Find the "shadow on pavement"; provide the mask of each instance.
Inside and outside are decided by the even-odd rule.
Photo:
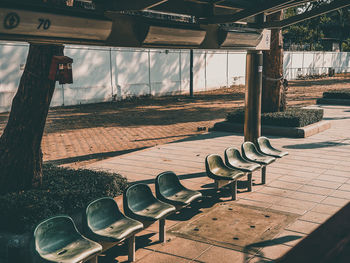
[[[245,246],[243,251],[244,253],[244,263],[248,263],[251,260],[253,256],[261,258],[258,260],[260,261],[253,261],[256,262],[260,262],[258,263],[267,262],[273,262],[273,261],[264,257],[264,253],[260,250],[263,248],[277,245],[282,244],[302,238],[302,236],[290,235],[286,236],[285,236],[273,239],[255,243]]]
[[[283,148],[292,149],[315,149],[320,148],[333,147],[345,145],[350,145],[347,143],[343,143],[344,140],[340,141],[328,141],[312,143],[298,144],[288,145],[283,147]]]

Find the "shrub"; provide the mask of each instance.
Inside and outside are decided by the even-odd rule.
[[[78,212],[94,199],[105,196],[114,197],[121,194],[125,190],[127,183],[126,179],[118,174],[85,170],[76,170],[49,165],[45,164],[43,168],[43,186],[39,189],[32,189],[23,191],[19,193],[10,193],[0,196],[0,210],[2,214],[0,221],[0,229],[16,233],[22,233],[30,230],[42,220],[48,217],[59,214],[66,214],[71,215]]]
[[[343,89],[339,90],[334,90],[328,91],[323,93],[323,98],[332,99],[350,99],[350,89]]]
[[[263,113],[261,117],[261,121],[262,125],[280,126],[291,127],[303,127],[310,124],[320,121],[323,117],[323,109],[310,109],[294,108],[290,108],[283,112],[279,112]],[[239,123],[244,123],[244,109],[240,108],[235,110],[228,114],[226,118],[228,122]]]

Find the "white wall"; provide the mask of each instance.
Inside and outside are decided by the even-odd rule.
[[[188,50],[177,50],[135,49],[100,47],[74,46],[65,46],[65,55],[74,58],[73,69],[74,84],[65,85],[57,84],[51,106],[73,105],[108,101],[124,98],[128,96],[177,94],[189,92],[189,81],[190,77],[189,66],[190,55]],[[219,88],[228,85],[245,83],[245,66],[246,52],[194,50],[194,91],[202,91]],[[298,74],[304,74],[327,73],[329,67],[335,68],[336,72],[349,72],[350,66],[350,53],[324,52],[285,52],[284,59],[284,70],[286,79],[295,79]],[[0,42],[0,112],[9,111],[25,64],[28,50],[28,44]]]
[[[72,46],[65,46],[65,55],[74,58],[73,69],[74,84],[62,85],[57,84],[51,106],[71,105],[109,101],[124,98],[128,96],[178,94],[189,92],[189,50],[177,50],[135,49],[100,47]],[[237,63],[242,66],[245,62],[245,53],[195,50],[194,55],[194,91],[203,91],[237,83],[244,83],[244,71],[239,67],[231,66]],[[1,42],[0,47],[0,112],[9,111],[12,99],[15,94],[26,59],[28,48],[28,44],[10,43]]]

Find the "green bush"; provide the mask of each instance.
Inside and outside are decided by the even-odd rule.
[[[289,127],[302,127],[322,120],[323,116],[323,109],[310,109],[294,108],[290,108],[283,112],[263,113],[261,117],[261,121],[262,125],[280,126]],[[240,108],[236,109],[227,115],[226,119],[228,122],[239,123],[244,123],[244,109]]]
[[[86,170],[76,170],[49,165],[45,164],[43,168],[43,186],[39,189],[32,189],[16,193],[10,193],[0,196],[0,209],[1,213],[0,226],[0,230],[18,233],[22,233],[30,230],[42,220],[48,217],[59,214],[66,214],[71,215],[81,211],[88,203],[97,198],[105,196],[114,197],[121,194],[125,189],[127,185],[126,179],[120,175],[116,174]]]
[[[323,93],[323,98],[332,99],[350,99],[350,89],[343,89],[339,90],[334,90],[328,91]]]

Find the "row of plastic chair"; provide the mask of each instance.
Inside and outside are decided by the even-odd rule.
[[[83,216],[83,229],[85,237],[79,233],[72,219],[67,216],[56,216],[43,221],[36,228],[34,232],[34,250],[36,261],[45,262],[97,262],[97,255],[111,247],[125,240],[128,240],[128,257],[131,262],[135,260],[135,234],[159,220],[159,240],[165,243],[165,221],[166,217],[178,210],[189,205],[193,201],[203,196],[200,192],[187,189],[180,182],[177,176],[172,172],[165,172],[158,175],[155,181],[156,198],[147,184],[140,184],[131,185],[124,193],[123,198],[124,214],[120,211],[116,202],[112,198],[106,197],[95,200],[88,205]],[[252,172],[262,167],[262,182],[265,183],[266,165],[287,154],[272,147],[267,138],[261,136],[258,140],[258,150],[252,142],[246,142],[241,146],[242,154],[234,147],[226,148],[225,153],[225,164],[219,155],[207,155],[206,160],[206,167],[207,175],[215,180],[218,188],[228,184],[232,186],[232,198],[236,200],[237,186],[237,180],[246,175],[248,183],[248,191],[252,191]]]
[[[132,185],[124,192],[123,203],[125,216],[120,210],[116,202],[112,198],[106,197],[98,199],[92,202],[87,206],[83,215],[83,229],[85,237],[79,233],[72,219],[67,216],[56,216],[45,220],[38,225],[34,231],[34,246],[35,262],[68,262],[72,263],[77,262],[97,262],[97,255],[115,245],[125,240],[128,241],[128,258],[130,262],[135,261],[135,234],[159,220],[159,238],[161,242],[165,242],[165,220],[167,216],[182,208],[187,206],[192,202],[202,197],[200,192],[187,189],[180,182],[177,176],[172,172],[165,172],[158,175],[155,181],[156,197],[153,195],[149,186],[144,184],[138,184]]]
[[[231,189],[232,199],[236,201],[237,195],[237,180],[244,176],[247,176],[247,190],[252,192],[252,173],[261,168],[262,172],[261,183],[266,184],[266,166],[274,162],[277,158],[281,158],[286,155],[288,155],[288,152],[284,152],[277,149],[272,146],[268,138],[264,137],[259,137],[257,141],[258,148],[251,142],[244,142],[241,147],[242,156],[238,149],[233,147],[227,148],[224,153],[225,159],[225,163],[219,155],[215,154],[211,154],[207,156],[205,162],[207,175],[215,181],[216,188],[221,188],[228,185]]]

